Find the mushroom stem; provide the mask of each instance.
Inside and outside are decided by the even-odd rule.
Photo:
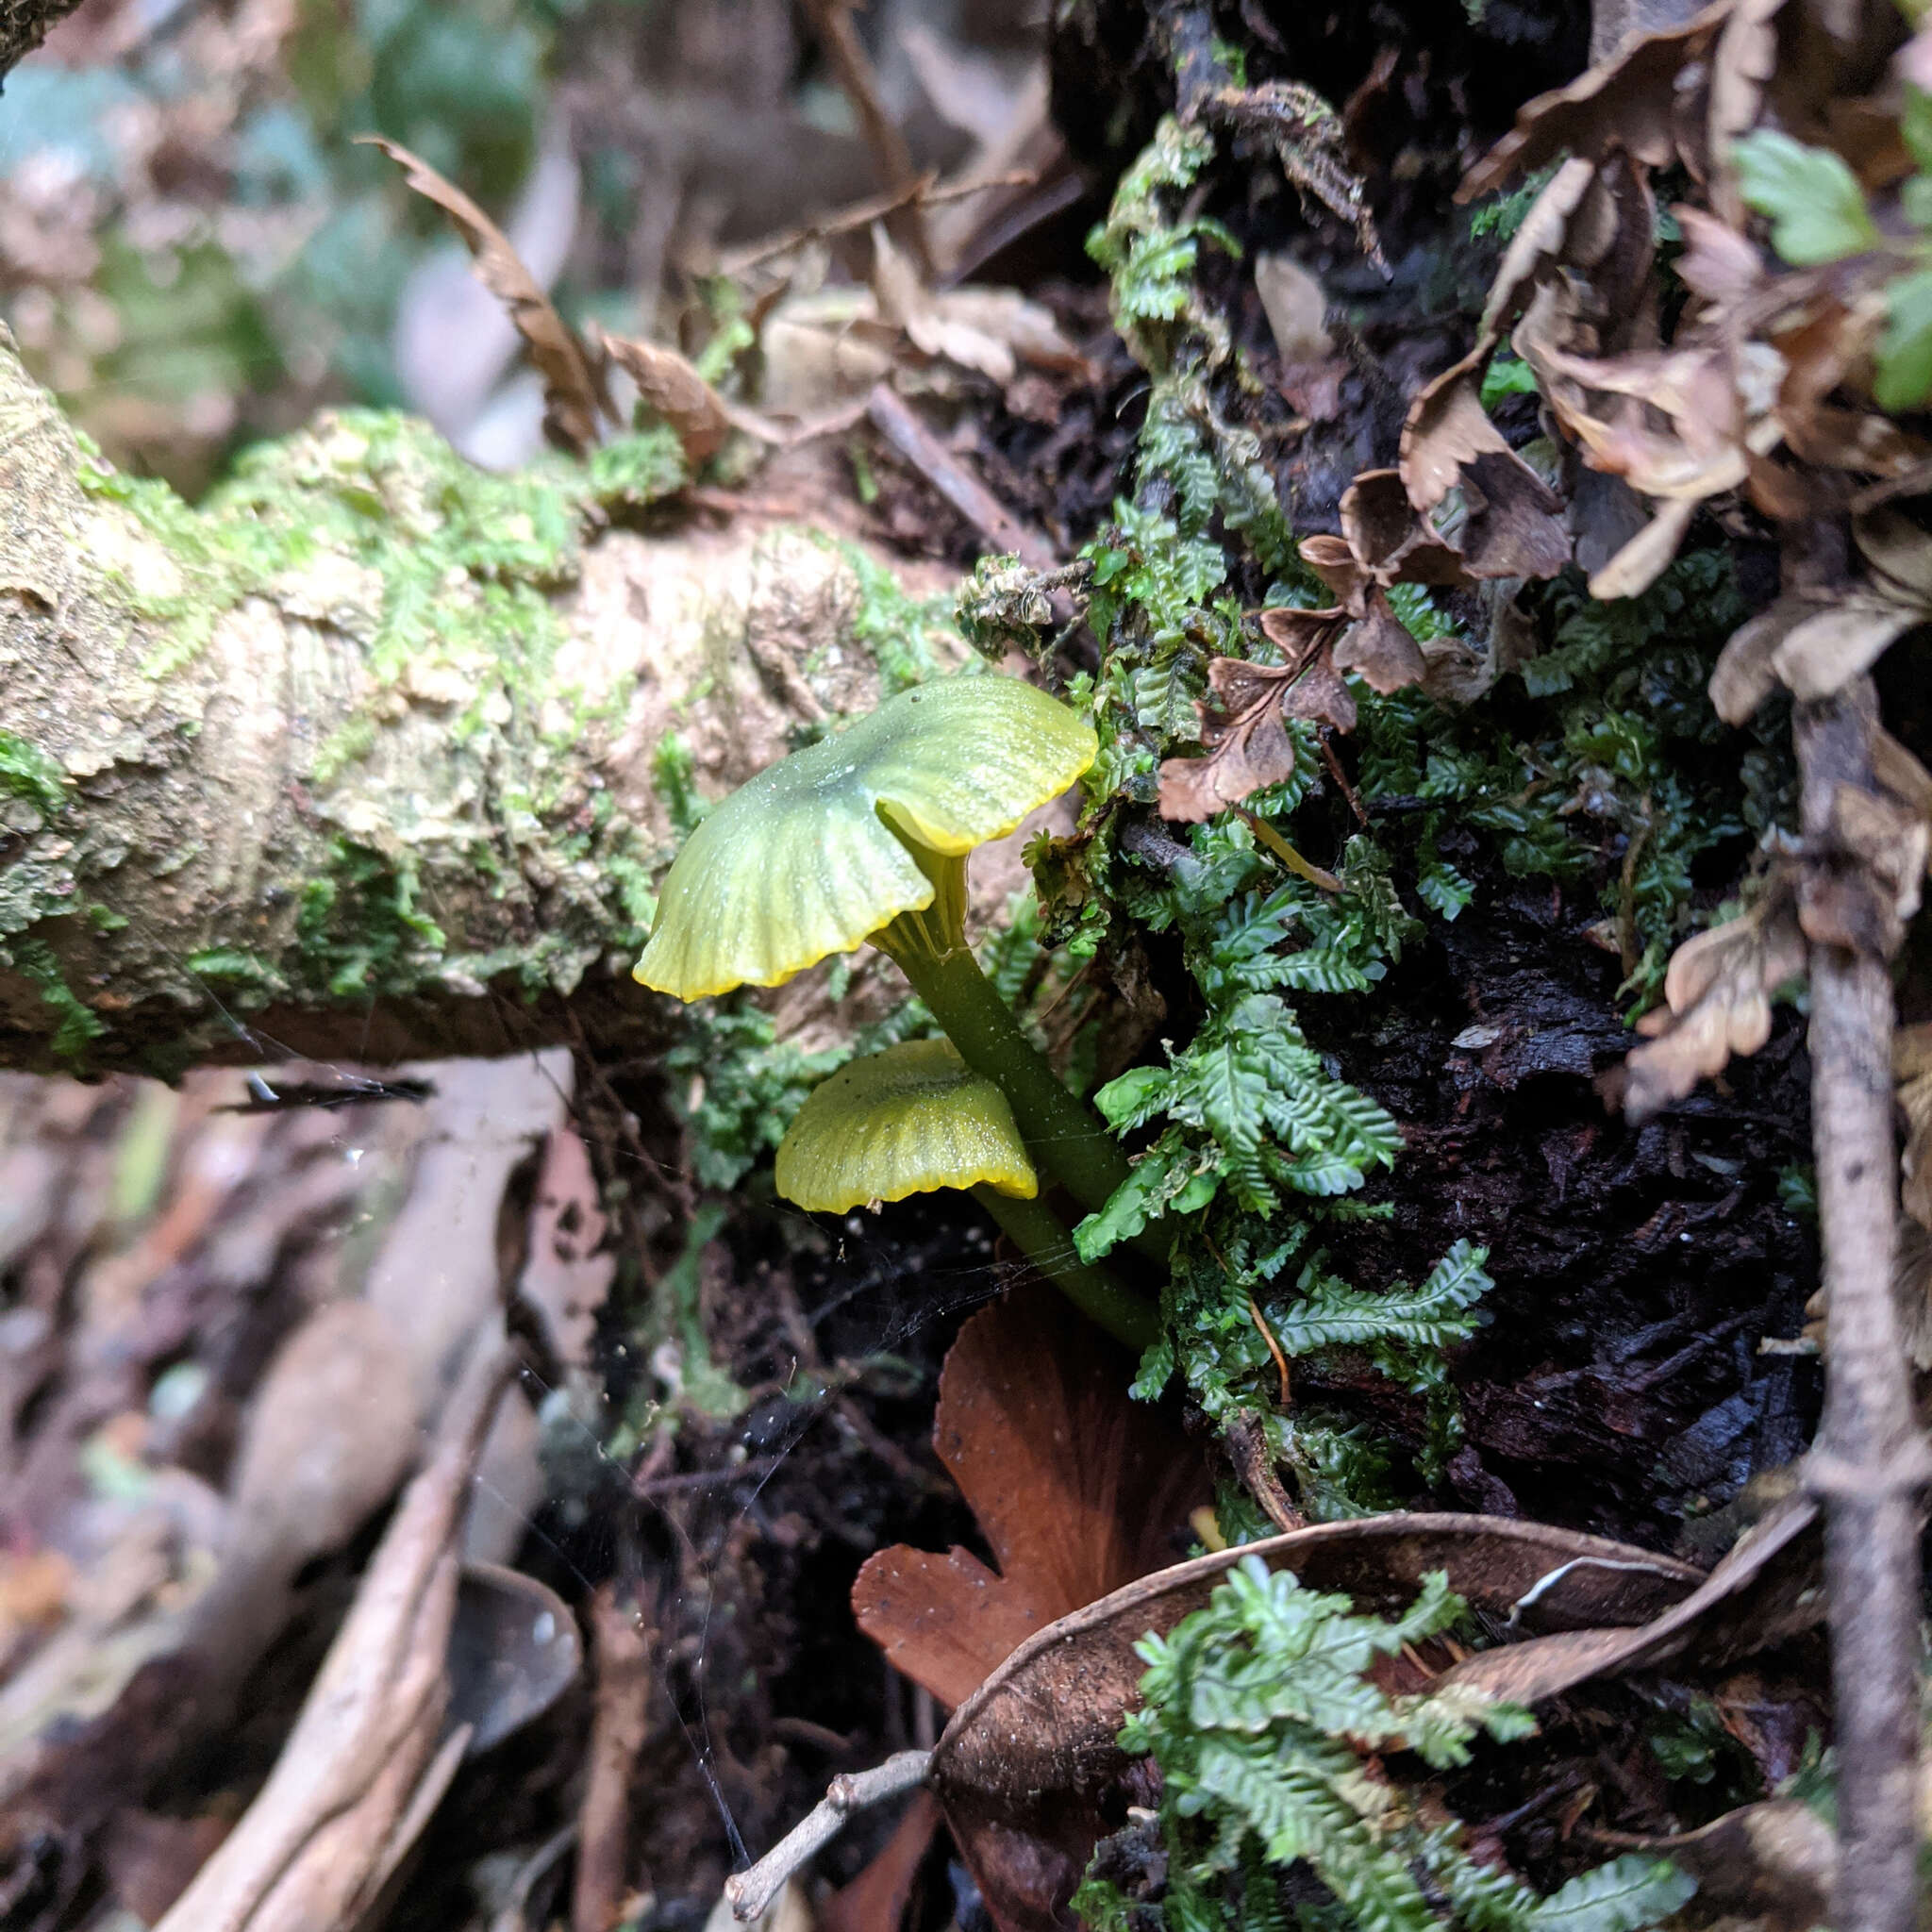
[[[1122,1286],[1105,1268],[1080,1262],[1065,1226],[1039,1199],[1011,1197],[982,1182],[969,1191],[1039,1272],[1052,1281],[1083,1314],[1121,1342],[1141,1351],[1158,1340],[1161,1326],[1158,1310],[1152,1301]]]
[[[1101,1209],[1131,1170],[1117,1141],[1097,1116],[1066,1088],[1025,1035],[1013,1012],[981,972],[970,949],[962,943],[940,949],[927,942],[924,931],[904,917],[875,936],[874,941],[895,960],[971,1069],[996,1083],[1009,1101],[1017,1125],[1030,1151],[1091,1213]],[[1167,1259],[1164,1242],[1148,1252],[1164,1266]]]

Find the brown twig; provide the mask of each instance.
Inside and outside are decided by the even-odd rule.
[[[1239,1478],[1276,1528],[1284,1532],[1305,1528],[1307,1519],[1292,1503],[1274,1470],[1260,1420],[1253,1411],[1240,1410],[1226,1425],[1223,1437]]]
[[[1030,186],[1040,178],[1038,169],[1017,169],[941,185],[931,171],[911,182],[852,204],[843,209],[794,226],[717,258],[713,272],[732,279],[774,258],[818,242],[862,230],[915,203],[923,209],[947,205],[1001,188]]]
[[[924,1751],[900,1752],[871,1770],[836,1776],[820,1805],[756,1865],[725,1880],[724,1892],[736,1919],[742,1924],[759,1918],[789,1879],[839,1833],[853,1813],[923,1784],[930,1766],[930,1754]]]
[[[992,550],[1015,554],[1029,569],[1050,570],[1057,559],[1046,541],[1023,525],[932,434],[888,383],[875,385],[867,401],[866,414],[892,450],[920,473],[934,490],[978,531]]]
[[[920,179],[903,132],[887,113],[879,97],[875,76],[853,24],[854,0],[804,0],[806,10],[836,76],[852,106],[882,184],[903,197],[888,225],[894,237],[912,253],[924,281],[931,283],[934,263],[919,198]]]
[[[590,1604],[596,1673],[596,1696],[590,1744],[588,1778],[578,1818],[578,1844],[572,1906],[572,1932],[608,1932],[621,1915],[627,1892],[630,1789],[636,1761],[650,1730],[649,1707],[654,1686],[649,1658],[656,1634],[637,1607],[619,1601],[612,1583],[598,1588]]]
[[[1842,1932],[1909,1932],[1916,1920],[1921,1498],[1927,1473],[1926,1448],[1914,1424],[1907,1368],[1891,1291],[1897,1210],[1891,1064],[1893,997],[1887,961],[1877,945],[1846,943],[1844,931],[1824,939],[1816,899],[1806,905],[1811,943],[1809,1035],[1814,1141],[1828,1334],[1825,1410],[1806,1476],[1826,1504],[1826,1577],[1831,1638],[1840,1858],[1832,1922]],[[1832,700],[1797,708],[1795,732],[1803,786],[1801,813],[1813,883],[1847,885],[1831,830],[1840,793],[1872,793],[1871,744],[1876,702],[1867,679]],[[1847,882],[1854,892],[1878,886],[1861,868]]]
[[[1275,1364],[1279,1378],[1280,1405],[1285,1412],[1291,1404],[1291,1380],[1289,1361],[1277,1338],[1266,1321],[1256,1298],[1251,1292],[1246,1299],[1251,1319],[1263,1339]]]
[[[1328,732],[1324,728],[1319,735],[1322,755],[1329,772],[1341,791],[1359,825],[1366,830],[1370,823],[1368,814],[1358,794],[1342,769],[1330,741]]]

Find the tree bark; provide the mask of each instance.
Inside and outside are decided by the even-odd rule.
[[[373,1058],[505,1050],[548,1038],[646,1045],[663,1030],[664,1008],[627,977],[653,908],[650,893],[690,799],[723,793],[819,727],[964,650],[856,544],[738,515],[722,532],[645,495],[663,481],[662,453],[642,442],[503,478],[470,470],[421,423],[368,411],[325,415],[288,441],[249,453],[237,478],[196,512],[158,485],[129,482],[86,452],[0,332],[0,1064],[175,1069],[196,1058],[260,1058],[266,1044],[315,1056]]]
[[[1893,991],[1882,941],[1852,945],[1822,925],[1811,945],[1809,1029],[1814,1141],[1827,1317],[1827,1382],[1824,1413],[1807,1474],[1827,1505],[1826,1554],[1840,1853],[1832,1923],[1845,1932],[1909,1932],[1917,1919],[1922,1495],[1927,1472],[1926,1447],[1915,1423],[1907,1361],[1892,1289],[1898,1204],[1892,1064]],[[1835,700],[1797,708],[1796,736],[1803,778],[1803,826],[1834,908],[1881,891],[1875,880],[1831,878],[1834,815],[1840,793],[1874,791],[1870,747],[1877,707],[1868,679]],[[1834,925],[1883,925],[1884,921],[1831,921]]]
[[[41,44],[48,30],[75,8],[79,0],[0,0],[0,81],[24,58]]]

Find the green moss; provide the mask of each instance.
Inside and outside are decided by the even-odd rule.
[[[10,731],[0,730],[0,792],[29,802],[43,817],[52,817],[62,809],[67,800],[66,776],[59,765],[31,741]]]
[[[715,1420],[730,1420],[749,1406],[746,1394],[712,1358],[704,1326],[701,1300],[703,1250],[718,1236],[728,1215],[722,1205],[707,1204],[692,1216],[683,1254],[664,1274],[655,1292],[647,1325],[647,1341],[655,1345],[668,1341],[675,1346],[679,1362],[678,1404]]]
[[[641,506],[670,494],[688,480],[686,464],[676,437],[669,427],[661,425],[615,440],[593,452],[589,463],[590,491],[598,503],[608,508]]]
[[[200,978],[224,984],[236,990],[242,1004],[258,1004],[288,991],[287,977],[273,963],[246,951],[229,948],[213,948],[192,954],[183,962],[187,970]]]
[[[318,788],[327,789],[349,765],[361,761],[374,747],[376,736],[375,721],[366,715],[358,714],[349,719],[335,730],[316,752],[310,763],[309,781]]]
[[[837,552],[856,576],[859,600],[849,627],[852,639],[872,657],[880,674],[880,699],[891,696],[943,673],[948,658],[941,641],[953,634],[955,622],[954,598],[943,594],[923,599],[911,597],[894,573],[873,559],[852,542],[812,531],[813,540]]]
[[[205,647],[219,618],[244,597],[260,594],[308,616],[304,573],[320,562],[348,559],[373,573],[380,592],[370,610],[326,611],[327,619],[359,637],[375,681],[390,685],[414,665],[441,663],[517,686],[545,674],[560,636],[545,591],[572,579],[579,567],[583,531],[613,501],[646,502],[677,487],[684,478],[675,441],[659,431],[619,440],[582,465],[553,456],[511,475],[491,475],[469,464],[424,422],[398,413],[355,409],[327,419],[310,433],[243,453],[232,476],[195,509],[161,484],[125,476],[89,455],[78,471],[84,491],[125,508],[165,549],[176,569],[162,588],[139,569],[104,565],[135,609],[167,631],[145,669],[158,679],[180,668]],[[351,744],[335,753],[335,768],[357,754]]]
[[[417,879],[413,868],[395,865],[376,850],[341,836],[332,842],[330,871],[303,887],[296,924],[297,963],[305,990],[335,998],[415,989],[440,964],[446,939],[437,924],[416,908]]]
[[[19,939],[0,950],[0,958],[34,985],[58,1020],[50,1042],[56,1056],[78,1069],[84,1063],[89,1045],[105,1031],[103,1023],[70,988],[51,948],[42,939]]]
[[[660,739],[652,760],[653,786],[664,803],[672,829],[679,841],[688,838],[704,817],[708,803],[695,788],[695,762],[689,746],[678,733],[670,730]]]

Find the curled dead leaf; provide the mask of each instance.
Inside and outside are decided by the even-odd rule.
[[[1772,1023],[1771,995],[1806,970],[1806,939],[1798,924],[1796,900],[1788,878],[1779,878],[1744,916],[1696,935],[1676,949],[1666,974],[1665,1005],[1638,1023],[1647,1041],[1626,1057],[1622,1107],[1632,1121],[1644,1121],[1664,1106],[1687,1096],[1701,1079],[1717,1075],[1734,1055],[1754,1055],[1769,1038]]]
[[[1460,555],[1418,514],[1409,500],[1399,470],[1388,469],[1360,472],[1340,500],[1339,511],[1345,545],[1356,571],[1386,588],[1402,581],[1441,588],[1466,588],[1472,577]],[[1302,554],[1357,616],[1364,614],[1344,585],[1317,558],[1332,555],[1310,546],[1332,544],[1335,539],[1312,538],[1302,541]]]
[[[949,1707],[960,1704],[1015,1647],[1058,1617],[1157,1566],[1170,1553],[1172,1534],[1207,1492],[1200,1462],[1155,1407],[1126,1399],[1130,1359],[1097,1337],[1057,1295],[1015,1293],[971,1318],[942,1368],[934,1431],[935,1449],[974,1510],[998,1566],[997,1573],[962,1548],[941,1555],[896,1546],[869,1557],[854,1586],[853,1602],[858,1624],[896,1667]]]
[[[1519,173],[1535,170],[1563,152],[1594,159],[1618,147],[1649,167],[1662,167],[1681,158],[1697,177],[1705,172],[1701,138],[1686,144],[1679,78],[1707,60],[1733,5],[1733,0],[1715,0],[1683,25],[1638,37],[1567,86],[1535,97],[1518,112],[1514,128],[1468,172],[1456,195],[1459,203],[1494,192]]]
[[[1266,787],[1283,782],[1294,772],[1295,747],[1286,721],[1294,718],[1352,731],[1357,709],[1327,650],[1320,647],[1301,661],[1283,666],[1266,666],[1228,658],[1215,658],[1208,666],[1209,699],[1199,708],[1205,756],[1164,759],[1159,771],[1159,808],[1162,817],[1181,823],[1200,823]],[[1321,618],[1329,630],[1348,622],[1344,611],[1280,613]],[[1391,612],[1388,619],[1412,654],[1416,645]],[[1369,627],[1357,623],[1349,635]]]
[[[1345,631],[1331,653],[1332,671],[1353,671],[1380,694],[1388,693],[1422,682],[1428,667],[1415,638],[1396,615],[1385,593],[1378,590],[1373,593],[1363,615]],[[1338,677],[1336,687],[1347,703],[1347,724],[1340,724],[1334,715],[1323,714],[1343,731],[1354,727],[1355,707]]]
[[[1231,1566],[1250,1556],[1294,1574],[1307,1588],[1345,1592],[1363,1609],[1386,1613],[1408,1603],[1425,1576],[1440,1570],[1477,1611],[1537,1632],[1653,1620],[1699,1586],[1703,1573],[1665,1557],[1553,1526],[1481,1516],[1400,1513],[1319,1525],[1171,1566],[1084,1607],[1031,1637],[956,1711],[933,1755],[928,1778],[1002,1932],[1063,1932],[1067,1900],[1104,1832],[1126,1761],[1114,1741],[1123,1720],[1136,1705],[1142,1666],[1134,1647],[1148,1631],[1163,1634],[1208,1599]]]
[[[1932,1023],[1900,1028],[1893,1041],[1893,1071],[1899,1106],[1907,1128],[1902,1158],[1902,1207],[1922,1227],[1932,1231]]]
[[[721,399],[685,358],[669,347],[636,340],[611,336],[598,328],[591,337],[599,350],[634,380],[641,401],[666,422],[677,438],[689,469],[694,472],[717,454],[729,433],[730,418]]]
[[[1559,520],[1560,502],[1546,483],[1512,450],[1490,418],[1480,400],[1481,371],[1489,352],[1480,350],[1438,375],[1417,397],[1402,428],[1399,473],[1413,508],[1425,518],[1457,489],[1462,493],[1462,514],[1452,541],[1463,571],[1470,578],[1552,577],[1571,560],[1571,541]]]
[[[587,349],[529,273],[506,236],[471,198],[413,152],[384,136],[369,135],[358,139],[377,147],[403,169],[408,185],[448,215],[473,256],[477,278],[504,302],[544,384],[545,431],[553,440],[581,456],[598,443],[601,422],[610,418],[609,406]]]
[[[1695,1648],[1702,1658],[1724,1663],[1815,1625],[1823,1614],[1816,1503],[1801,1492],[1787,1496],[1749,1529],[1706,1577],[1646,1621],[1555,1631],[1478,1653],[1452,1668],[1441,1680],[1505,1701],[1533,1706],[1593,1678],[1656,1666]]]

